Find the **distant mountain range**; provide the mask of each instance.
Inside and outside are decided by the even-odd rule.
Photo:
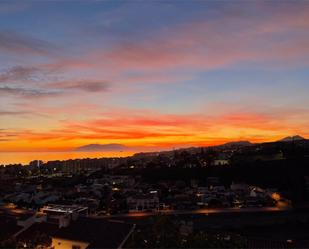
[[[131,148],[121,144],[112,143],[110,144],[90,144],[78,147],[79,148],[74,149],[74,151],[92,152],[96,152],[119,151],[125,151]],[[219,147],[232,148],[241,147],[252,146],[256,144],[249,141],[244,140],[242,141],[238,141],[230,142],[220,145],[212,147]],[[274,142],[290,142],[297,141],[306,140],[305,138],[298,135],[293,135],[295,136],[289,136]],[[188,148],[178,149],[181,150],[193,150],[197,148],[195,147],[190,147],[192,148]],[[151,153],[159,153],[157,152],[144,152],[148,154]],[[137,153],[140,154],[144,154],[142,153]]]
[[[231,147],[241,147],[255,145],[255,143],[251,143],[250,141],[237,141],[233,142],[229,142],[218,146]],[[300,141],[305,140],[307,139],[299,135],[296,135],[292,136],[288,136],[276,141],[270,143],[283,142],[287,142]]]
[[[90,144],[79,147],[74,150],[77,151],[82,151],[86,152],[101,151],[121,151],[125,150],[129,147],[125,147],[127,146],[120,144],[116,144],[116,143],[114,144]]]
[[[252,143],[249,141],[237,141],[233,142],[229,142],[218,146],[221,147],[242,147],[255,145],[260,144],[264,144],[262,143]],[[299,135],[296,135],[292,136],[288,136],[276,141],[270,142],[267,143],[285,142],[289,142],[298,141],[307,140],[307,139]]]
[[[277,141],[279,142],[291,142],[296,141],[305,140],[305,138],[298,135],[294,135],[296,136],[289,136],[284,138],[280,140]]]
[[[236,141],[234,142],[229,142],[222,145],[219,146],[229,147],[242,146],[249,146],[254,144],[249,141]]]
[[[139,157],[156,156],[159,154],[170,155],[176,151],[180,152],[185,151],[192,153],[200,152],[201,148],[220,149],[237,149],[247,147],[251,147],[255,148],[255,146],[259,146],[260,148],[259,149],[263,148],[266,150],[270,150],[271,152],[271,148],[275,148],[272,146],[278,146],[275,144],[285,143],[287,144],[293,142],[298,142],[302,143],[302,146],[309,147],[309,140],[298,135],[294,135],[296,136],[292,136],[286,137],[277,141],[269,142],[256,143],[252,143],[249,141],[243,140],[245,141],[236,141],[214,146],[207,146],[195,147],[181,148],[174,150],[161,151],[147,152],[142,152],[134,154],[133,157]]]

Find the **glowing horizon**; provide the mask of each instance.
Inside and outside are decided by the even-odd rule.
[[[231,141],[248,140],[252,142],[264,142],[275,141],[287,136],[298,134],[304,137],[309,138],[309,59],[309,2],[252,1],[241,3],[210,2],[130,1],[44,1],[13,1],[0,1],[0,164],[26,162],[36,154],[45,153],[46,160],[95,156],[97,152],[73,152],[76,148],[90,144],[120,144],[128,148],[125,152],[113,151],[103,152],[103,154],[120,155],[127,153],[162,150],[183,147],[216,145]]]
[[[44,162],[57,160],[82,159],[90,158],[119,157],[126,157],[131,156],[137,153],[148,152],[154,152],[167,151],[175,149],[187,148],[192,147],[207,147],[221,145],[225,143],[232,142],[239,142],[235,140],[227,140],[215,143],[209,144],[195,144],[179,146],[155,147],[128,147],[124,150],[114,151],[76,151],[75,148],[71,150],[41,151],[15,151],[0,152],[1,164],[5,165],[14,164],[22,164],[26,165],[30,162],[34,160],[41,160]],[[256,140],[252,143],[274,142],[283,138],[279,138],[276,140]],[[15,157],[18,156],[18,159]]]

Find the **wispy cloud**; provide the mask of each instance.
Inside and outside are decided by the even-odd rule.
[[[12,116],[19,115],[23,115],[31,113],[27,111],[6,111],[0,110],[0,116],[7,116],[14,115]]]
[[[25,97],[48,97],[55,96],[61,94],[61,92],[57,90],[52,91],[52,90],[37,89],[16,87],[1,86],[0,89],[0,95],[5,95],[9,94],[14,95]]]
[[[0,74],[0,84],[1,82],[18,81],[25,81],[33,79],[34,74],[39,71],[38,70],[38,69],[34,67],[16,66],[7,70]]]
[[[82,57],[64,57],[55,62],[45,66],[51,69],[58,69],[97,74],[99,79],[102,75],[108,75],[108,81],[120,81],[124,85],[138,82],[155,84],[162,82],[180,82],[184,79],[168,73],[177,70],[185,70],[188,78],[189,74],[217,69],[225,69],[243,63],[255,63],[259,65],[267,65],[268,68],[280,66],[301,66],[308,65],[309,51],[307,44],[309,40],[309,36],[306,31],[309,26],[309,8],[298,9],[284,6],[279,8],[261,5],[256,6],[262,15],[249,15],[245,10],[225,10],[217,18],[206,20],[202,18],[193,19],[185,23],[176,24],[157,30],[149,30],[151,35],[147,34],[137,39],[119,39],[110,44],[89,48],[84,52]],[[127,76],[132,72],[142,76],[137,77]]]
[[[243,62],[268,62],[270,66],[273,63],[284,63],[289,59],[289,63],[300,64],[309,63],[307,59],[309,53],[309,49],[306,45],[309,41],[309,35],[304,35],[303,31],[305,27],[309,28],[309,12],[307,8],[306,11],[281,14],[274,17],[268,17],[262,20],[246,20],[247,25],[241,25],[243,18],[237,18],[229,16],[223,17],[219,20],[211,21],[206,21],[202,20],[179,26],[169,30],[160,32],[151,39],[143,40],[139,42],[124,42],[117,44],[109,51],[102,54],[102,58],[108,58],[108,61],[116,68],[123,70],[164,70],[177,68],[201,70],[206,70],[219,68],[223,68]],[[282,22],[287,24],[289,28],[283,28]],[[278,39],[281,37],[286,37],[286,40]],[[298,30],[302,30],[301,34],[296,33]],[[291,37],[291,30],[295,33]],[[229,30],[224,26],[228,24]]]
[[[0,31],[0,51],[5,52],[13,53],[19,55],[25,54],[40,55],[46,55],[51,54],[51,53],[56,51],[56,47],[48,42],[44,41],[40,39],[34,38],[30,36],[18,33],[11,31],[2,31],[4,30]]]
[[[73,81],[75,80],[71,81],[64,81],[52,83],[48,84],[47,87],[51,87],[60,89],[75,90],[83,91],[88,92],[102,92],[107,91],[110,85],[109,82],[105,81],[100,81],[102,82],[97,81],[85,80],[81,80]]]
[[[0,142],[6,142],[15,140],[15,137],[18,135],[13,131],[11,131],[7,129],[0,129]]]

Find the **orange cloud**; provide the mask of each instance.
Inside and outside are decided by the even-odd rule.
[[[3,147],[2,151],[60,151],[71,150],[76,147],[91,143],[99,143],[103,144],[112,143],[118,143],[133,147],[145,148],[149,147],[154,148],[197,145],[210,145],[240,139],[248,139],[252,141],[268,141],[275,140],[283,136],[298,133],[302,135],[308,135],[307,124],[294,121],[295,113],[283,112],[279,115],[277,112],[272,118],[271,113],[226,113],[218,115],[198,114],[164,114],[147,111],[127,110],[121,111],[109,112],[101,113],[102,118],[86,121],[63,121],[60,127],[40,132],[36,130],[4,130],[0,131]],[[298,113],[298,115],[306,115]]]

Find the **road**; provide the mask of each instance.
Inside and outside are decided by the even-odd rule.
[[[209,208],[193,210],[163,210],[155,212],[138,212],[121,214],[107,215],[99,216],[97,215],[92,217],[99,218],[122,218],[145,217],[154,216],[159,214],[170,215],[179,215],[202,214],[206,215],[210,214],[231,213],[237,213],[270,212],[280,212],[290,210],[292,209],[288,207],[248,207],[244,208]]]

